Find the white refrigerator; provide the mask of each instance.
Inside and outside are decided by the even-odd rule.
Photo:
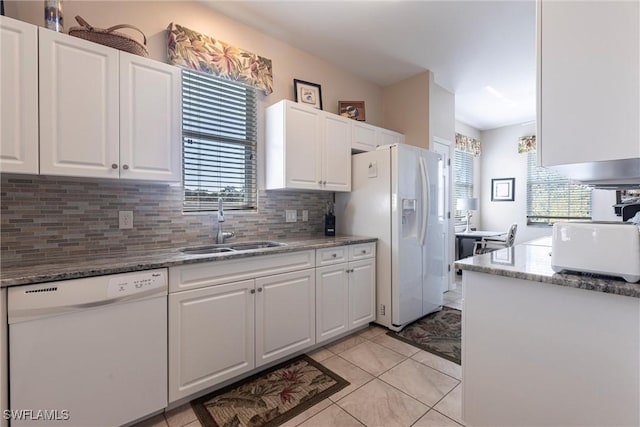
[[[377,237],[376,296],[377,313],[376,323],[397,331],[413,321],[442,308],[444,291],[447,278],[447,267],[445,247],[446,237],[443,189],[443,166],[440,154],[416,147],[402,144],[395,144],[352,156],[352,192],[336,194],[336,226],[338,233]]]

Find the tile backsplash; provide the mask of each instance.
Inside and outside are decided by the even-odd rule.
[[[182,214],[182,187],[122,181],[113,181],[9,174],[2,174],[0,185],[0,246],[2,263],[27,262],[40,262],[59,257],[109,254],[130,251],[140,251],[173,247],[194,246],[214,243],[217,227],[216,214]],[[258,212],[225,211],[224,231],[235,231],[237,239],[249,239],[253,240],[290,238],[323,232],[323,215],[326,203],[332,200],[332,193],[280,191],[258,191]],[[134,228],[122,230],[118,228],[118,214],[120,210],[133,211]],[[285,223],[285,209],[297,209],[299,222]],[[309,210],[309,222],[301,222],[302,209]]]

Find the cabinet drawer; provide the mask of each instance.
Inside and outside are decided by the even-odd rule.
[[[375,250],[376,246],[375,242],[353,245],[349,246],[349,261],[357,260],[359,259],[375,257]]]
[[[290,253],[249,257],[223,261],[217,261],[178,266],[169,268],[169,293],[192,289],[250,279],[293,271],[311,268],[315,267],[315,254],[313,250]]]
[[[341,246],[337,247],[334,247],[316,250],[316,265],[319,266],[329,265],[337,263],[347,262],[348,258],[348,246]]]

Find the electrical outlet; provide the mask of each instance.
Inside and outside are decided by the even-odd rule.
[[[309,214],[308,210],[303,210],[302,213],[302,220],[303,222],[307,222],[309,219]]]
[[[297,211],[295,210],[286,210],[285,213],[285,220],[287,223],[296,222],[297,220]]]
[[[132,229],[133,227],[133,211],[119,211],[119,228],[122,229]]]

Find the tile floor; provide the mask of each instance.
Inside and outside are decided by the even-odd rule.
[[[460,427],[463,423],[461,417],[461,366],[388,336],[385,329],[377,326],[371,326],[363,331],[316,350],[308,355],[350,382],[350,385],[282,425],[288,427],[299,426],[303,427],[366,426]],[[134,427],[201,427],[190,405],[183,406],[140,423]],[[444,305],[462,310],[462,295],[460,285],[457,289],[444,294]]]

